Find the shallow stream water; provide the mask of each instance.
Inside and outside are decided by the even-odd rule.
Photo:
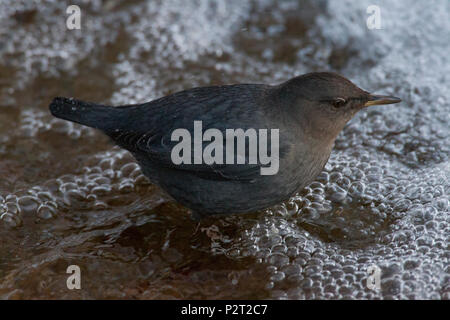
[[[0,299],[92,299],[101,298],[172,299],[262,298],[279,299],[450,299],[449,233],[450,63],[450,1],[376,1],[381,11],[381,29],[370,29],[366,26],[368,1],[175,1],[77,1],[82,13],[80,30],[67,30],[66,1],[32,1],[0,0]],[[402,104],[369,108],[355,117],[338,137],[330,160],[316,181],[287,202],[261,213],[208,219],[198,225],[190,219],[188,211],[174,202],[144,177],[129,153],[113,146],[106,137],[94,130],[51,117],[47,107],[53,96],[66,96],[113,105],[145,102],[180,90],[203,85],[239,83],[279,83],[302,73],[329,69],[340,73],[368,91],[402,97]],[[67,266],[78,265],[82,271],[81,290],[67,290]],[[375,265],[381,269],[381,289],[367,288],[368,267]]]

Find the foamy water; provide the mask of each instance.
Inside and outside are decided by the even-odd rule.
[[[240,1],[177,1],[137,2],[93,1],[82,5],[82,30],[67,31],[65,24],[67,3],[46,1],[0,1],[0,206],[0,298],[244,298],[337,299],[343,298],[412,299],[449,299],[449,147],[450,1],[405,1],[376,1],[381,10],[381,30],[369,30],[366,25],[368,1],[310,1],[305,3],[266,1],[251,4]],[[143,102],[187,88],[213,84],[255,82],[278,83],[296,75],[317,70],[336,70],[368,91],[402,97],[402,104],[369,108],[353,118],[338,138],[330,160],[315,182],[287,202],[260,214],[208,219],[197,228],[185,209],[171,202],[162,191],[147,181],[129,153],[112,146],[107,139],[94,130],[53,118],[46,109],[52,97],[59,95],[112,104]],[[66,268],[73,263],[82,267],[83,290],[69,291],[66,287]],[[368,267],[375,265],[381,269],[381,290],[367,289]]]

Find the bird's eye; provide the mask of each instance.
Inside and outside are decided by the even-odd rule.
[[[339,108],[343,107],[346,103],[346,100],[343,98],[336,98],[332,103],[334,108]]]

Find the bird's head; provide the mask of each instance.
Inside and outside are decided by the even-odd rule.
[[[375,95],[361,89],[347,79],[335,73],[321,72],[323,73],[310,73],[292,79],[279,86],[279,97],[287,96],[291,102],[291,111],[296,119],[301,122],[302,129],[308,131],[309,136],[332,142],[350,119],[360,110],[366,107],[376,105],[400,103],[401,99],[391,96]]]

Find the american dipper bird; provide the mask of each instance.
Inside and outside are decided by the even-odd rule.
[[[338,74],[324,72],[307,74],[293,78],[279,85],[245,84],[203,87],[186,90],[142,104],[113,107],[59,97],[55,98],[50,105],[51,112],[54,116],[101,130],[117,144],[131,152],[148,178],[171,195],[175,200],[193,210],[195,219],[214,214],[251,212],[267,208],[288,199],[312,181],[321,172],[329,157],[336,137],[350,119],[360,110],[367,106],[398,103],[400,98],[370,94]],[[226,129],[279,129],[278,170],[275,174],[267,175],[261,174],[262,162],[248,162],[250,153],[246,153],[247,160],[242,164],[228,162],[204,163],[174,163],[171,153],[179,141],[172,139],[174,130],[181,129],[194,135],[194,121],[201,121],[203,130],[216,129],[225,134]],[[224,155],[227,150],[223,147]]]

